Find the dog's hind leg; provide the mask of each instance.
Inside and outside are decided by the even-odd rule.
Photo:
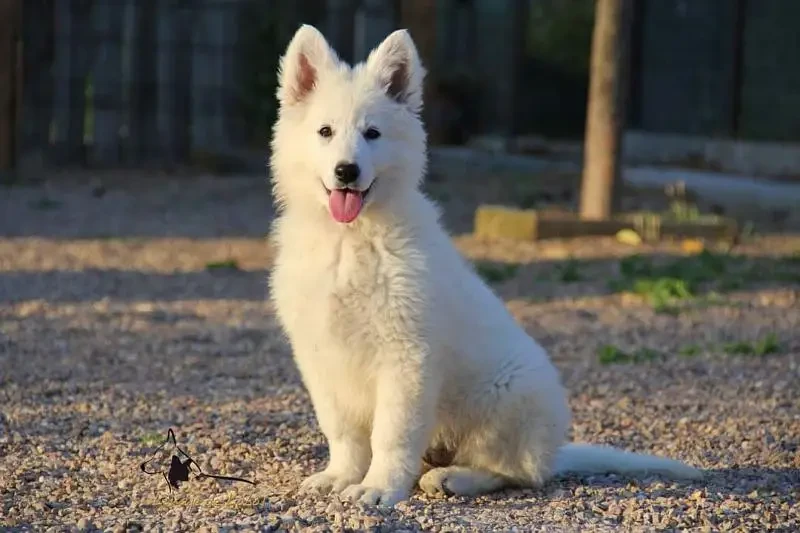
[[[452,462],[438,465],[420,478],[419,487],[428,494],[448,494],[472,496],[495,491],[508,487],[538,487],[551,477],[553,460],[560,445],[563,441],[569,419],[565,396],[559,394],[558,381],[554,386],[545,386],[543,394],[536,390],[526,391],[522,394],[509,394],[486,410],[484,415],[455,441]]]
[[[419,480],[419,486],[426,493],[430,495],[450,495],[473,496],[495,491],[511,484],[509,480],[503,476],[484,470],[462,466],[436,467],[425,473]]]

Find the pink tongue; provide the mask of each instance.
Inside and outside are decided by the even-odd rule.
[[[362,209],[362,193],[358,191],[354,191],[345,189],[335,189],[331,191],[329,198],[329,207],[332,215],[335,220],[341,223],[348,223],[354,221]]]

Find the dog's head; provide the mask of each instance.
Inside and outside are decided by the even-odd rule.
[[[321,33],[312,26],[304,25],[296,32],[281,60],[277,95],[280,107],[273,133],[271,163],[275,196],[280,205],[325,209],[336,222],[347,223],[390,204],[418,186],[425,168],[425,134],[420,117],[424,71],[415,46],[407,30],[395,31],[373,50],[365,62],[352,67],[340,60]]]

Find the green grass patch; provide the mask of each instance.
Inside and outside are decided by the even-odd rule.
[[[755,356],[762,357],[767,355],[779,353],[783,350],[778,338],[774,333],[770,333],[754,341],[740,340],[719,345],[716,349],[733,356]],[[685,357],[693,357],[701,353],[706,350],[698,344],[689,344],[678,349],[678,354]]]
[[[602,365],[621,364],[634,364],[652,361],[658,357],[659,353],[654,350],[647,348],[643,348],[639,349],[634,352],[627,352],[612,344],[607,344],[600,347],[598,351],[598,360]]]
[[[223,270],[240,270],[238,263],[235,259],[229,259],[227,260],[218,261],[214,262],[210,262],[206,264],[206,270],[212,271]]]
[[[681,302],[703,298],[703,294],[715,296],[704,303],[721,302],[721,293],[743,289],[747,284],[767,281],[795,283],[800,282],[800,268],[794,255],[777,258],[753,258],[725,253],[716,253],[706,250],[698,254],[662,260],[647,256],[636,254],[621,259],[619,263],[619,277],[609,281],[609,289],[619,292],[629,292],[643,296],[658,312],[678,313]]]
[[[781,349],[780,343],[777,337],[774,333],[770,333],[759,339],[752,342],[744,341],[738,341],[726,344],[722,347],[724,352],[729,355],[753,356],[757,356],[761,357],[772,354],[779,353]]]
[[[657,312],[672,313],[678,312],[676,305],[678,301],[690,299],[694,296],[691,285],[685,280],[677,278],[663,277],[658,278],[641,278],[634,281],[632,288],[632,292],[643,296]]]
[[[700,220],[704,218],[704,216],[699,209],[694,203],[677,200],[670,202],[668,210],[664,215],[668,218],[678,221],[685,222],[691,222]],[[705,217],[711,219],[711,215],[705,215]],[[715,215],[712,219],[716,219]]]
[[[687,345],[682,347],[678,349],[678,354],[684,357],[693,357],[698,355],[702,352],[702,348],[696,344]]]
[[[142,445],[147,446],[155,446],[161,444],[164,440],[164,436],[162,433],[152,432],[151,433],[147,433],[139,437],[139,441]]]
[[[580,281],[584,278],[583,277],[579,269],[579,265],[577,261],[571,258],[562,265],[559,265],[556,270],[558,280],[564,283],[570,283]]]
[[[519,264],[501,264],[484,262],[475,263],[475,268],[479,276],[484,279],[487,283],[499,283],[505,281],[514,277],[519,269]]]

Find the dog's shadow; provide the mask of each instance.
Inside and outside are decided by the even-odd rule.
[[[596,498],[611,497],[617,499],[624,494],[636,498],[662,497],[679,499],[692,497],[700,490],[702,497],[713,495],[724,498],[732,495],[761,497],[771,493],[783,493],[790,487],[800,487],[800,469],[786,467],[782,468],[733,467],[703,470],[703,478],[698,480],[676,480],[658,475],[638,476],[626,476],[614,474],[602,475],[569,475],[557,476],[539,488],[510,488],[479,497],[496,505],[511,509],[529,507],[531,498],[544,502],[563,500],[580,496],[581,487],[591,490]],[[448,499],[457,504],[474,505],[474,498],[454,497]]]

